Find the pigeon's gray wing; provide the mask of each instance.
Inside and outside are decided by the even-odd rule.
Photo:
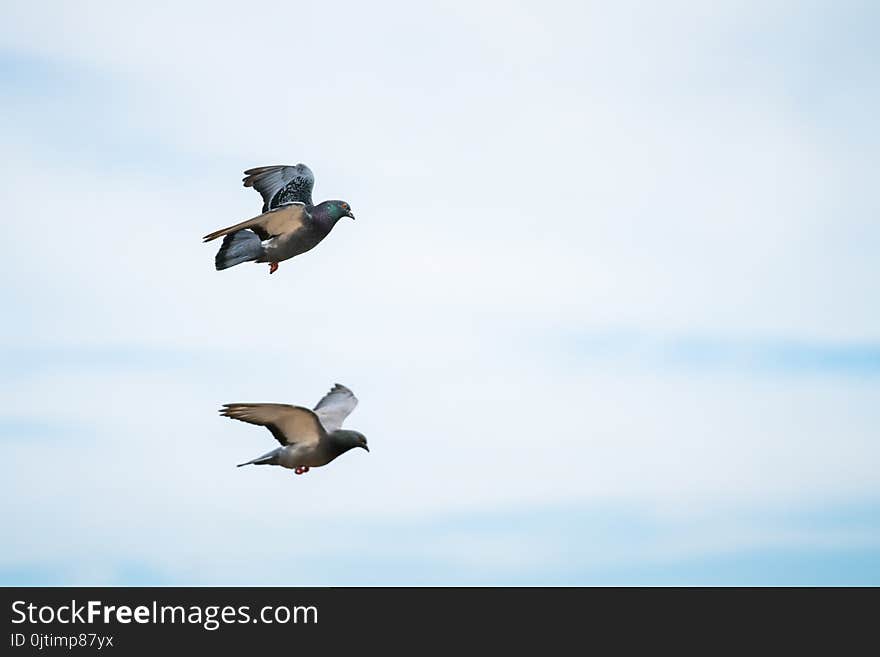
[[[314,176],[311,170],[305,165],[300,163],[294,166],[286,165],[277,165],[253,168],[245,171],[244,186],[253,187],[260,193],[264,201],[263,212],[273,209],[292,202],[300,202],[309,206],[313,205],[312,198],[312,192],[314,185]]]
[[[267,427],[276,439],[283,445],[295,444],[299,445],[314,446],[326,437],[326,433],[315,413],[309,409],[292,405],[269,403],[228,403],[219,411],[223,416],[249,423]]]
[[[280,235],[293,233],[300,229],[310,216],[302,203],[294,203],[265,213],[235,225],[224,228],[204,236],[203,241],[207,242],[222,236],[246,229],[250,229],[259,236],[262,241]]]
[[[357,405],[358,401],[350,389],[338,383],[318,402],[315,408],[315,412],[324,428],[329,433],[340,429],[344,421]]]

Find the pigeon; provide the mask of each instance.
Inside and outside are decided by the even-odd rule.
[[[223,270],[245,262],[269,263],[269,274],[278,270],[278,263],[310,250],[323,240],[342,217],[354,218],[350,205],[343,200],[328,200],[313,206],[311,194],[315,178],[307,166],[300,164],[295,166],[280,165],[254,168],[245,171],[244,185],[258,190],[264,201],[262,214],[253,218],[206,235],[202,241],[207,242],[222,236],[224,240],[215,258],[215,269]]]
[[[362,433],[341,428],[346,417],[353,411],[358,401],[350,389],[338,383],[318,402],[313,411],[304,407],[273,403],[238,403],[224,404],[219,412],[223,416],[252,424],[265,426],[282,445],[278,448],[237,466],[253,465],[278,465],[293,470],[298,475],[307,473],[311,467],[323,466],[352,448],[360,447],[369,452],[366,438]]]

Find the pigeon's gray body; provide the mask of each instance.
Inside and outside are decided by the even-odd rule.
[[[238,467],[251,464],[258,465],[278,465],[290,469],[298,467],[319,467],[327,464],[342,454],[353,448],[359,446],[356,441],[359,433],[346,430],[340,430],[326,435],[325,439],[315,445],[290,444],[278,448],[253,460],[238,465]]]
[[[261,241],[262,253],[256,262],[279,262],[311,250],[327,236],[338,221],[340,217],[331,217],[319,207],[314,207],[311,212],[305,211],[301,227],[293,233],[288,233]]]
[[[278,262],[288,259],[312,249],[329,234],[336,222],[332,220],[322,211],[313,212],[312,192],[314,185],[314,173],[305,165],[300,163],[294,166],[280,165],[253,168],[245,171],[244,186],[253,188],[259,192],[264,201],[262,211],[266,213],[286,205],[295,204],[303,204],[305,212],[302,225],[295,233],[282,235],[275,238],[261,240],[261,250],[255,262]]]
[[[341,428],[343,422],[357,404],[357,399],[349,389],[337,383],[319,402],[313,410],[302,407],[280,404],[261,403],[257,404],[247,403],[226,404],[220,413],[226,417],[267,427],[282,446],[240,465],[277,465],[287,468],[319,467],[325,465],[352,448],[361,447],[369,451],[363,434]]]

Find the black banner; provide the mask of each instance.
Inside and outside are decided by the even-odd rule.
[[[306,649],[396,648],[419,653],[430,647],[468,650],[478,643],[498,648],[531,645],[560,649],[611,642],[617,647],[696,644],[709,648],[737,645],[746,648],[766,647],[771,640],[784,647],[807,641],[815,648],[827,641],[827,647],[858,646],[861,639],[871,640],[879,600],[878,589],[714,589],[436,588],[75,588],[3,588],[6,629],[4,654],[152,654],[170,650],[174,654],[191,650],[253,651],[257,649],[301,650]]]

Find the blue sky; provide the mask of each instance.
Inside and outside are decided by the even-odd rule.
[[[1,522],[12,529],[0,549],[0,584],[880,584],[880,527],[877,522],[880,403],[877,160],[876,8],[867,3],[678,2],[644,7],[642,3],[479,3],[379,4],[180,3],[175,6],[33,3],[11,7],[0,31],[0,123],[3,223],[9,248],[0,264],[0,297],[9,319],[0,326]],[[257,213],[260,200],[239,183],[243,168],[301,160],[316,171],[316,198],[346,198],[359,217],[269,278],[263,266],[217,273],[200,235]],[[351,454],[302,478],[280,469],[234,469],[233,465],[272,448],[269,433],[217,418],[217,405],[233,401],[315,402],[336,380],[352,387],[362,401],[348,423],[370,437],[371,453]]]

